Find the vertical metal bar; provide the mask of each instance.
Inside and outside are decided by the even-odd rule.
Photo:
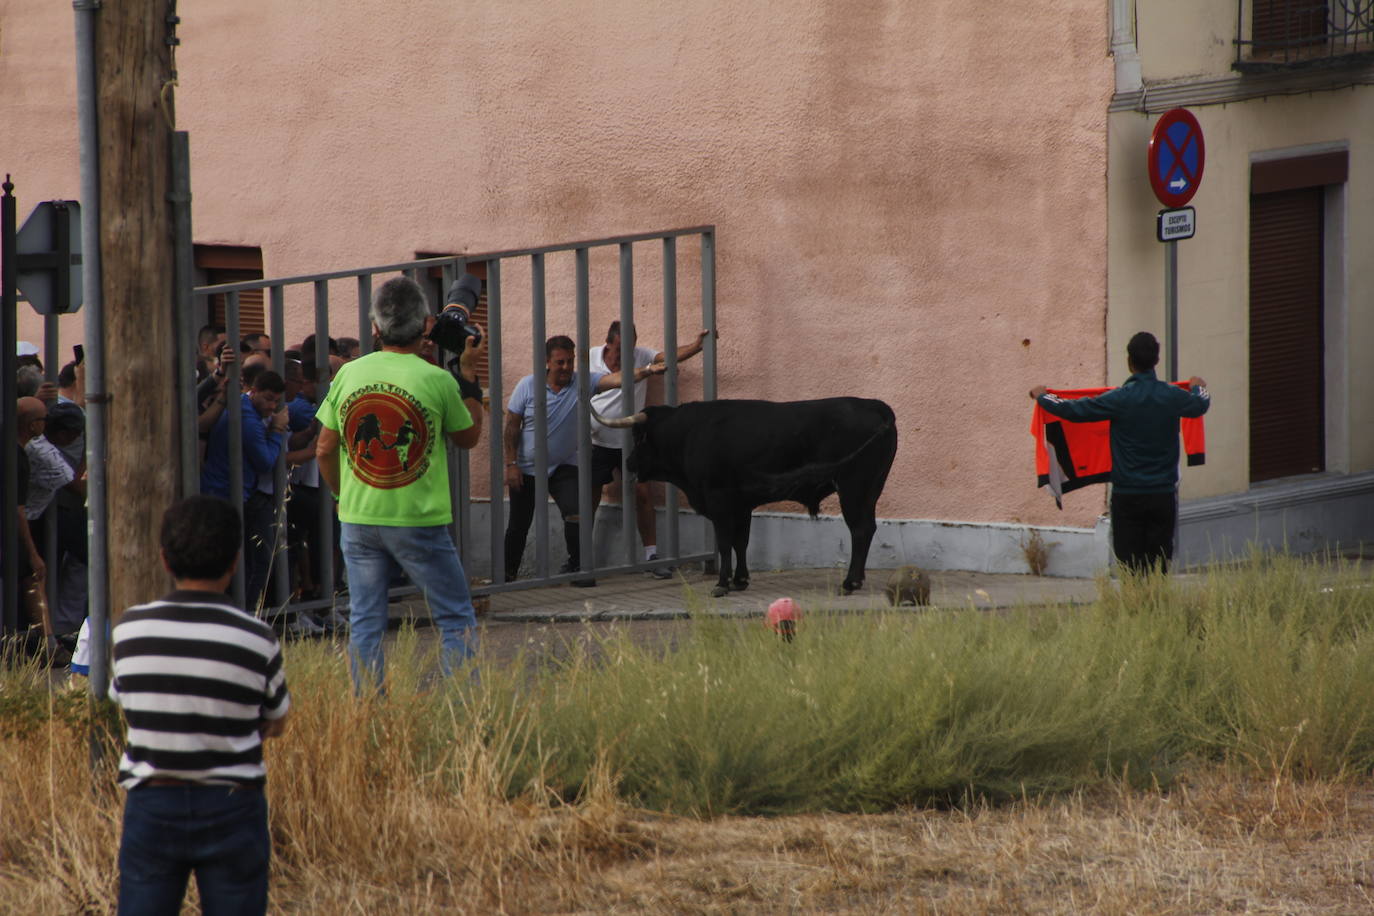
[[[271,564],[271,583],[272,603],[279,611],[290,601],[290,574],[287,544],[286,503],[288,491],[288,471],[286,463],[286,452],[289,448],[290,431],[288,427],[287,440],[279,454],[273,470],[273,516]],[[284,294],[281,285],[270,286],[270,335],[273,342],[272,357],[273,370],[285,377],[285,362]]]
[[[366,355],[373,352],[373,337],[371,330],[370,307],[372,274],[361,274],[357,277],[358,293],[358,338],[360,343],[359,355]]]
[[[318,402],[322,403],[328,393],[332,371],[328,351],[329,330],[328,311],[328,285],[326,281],[314,281],[314,300],[316,367],[317,376],[316,389]],[[326,594],[333,596],[335,583],[335,552],[334,505],[327,488],[321,478],[318,523],[320,560],[319,565],[321,581],[317,584],[322,596]],[[365,338],[360,336],[360,344],[366,349],[370,344],[370,333]],[[359,289],[361,299],[364,287],[360,276]]]
[[[701,290],[703,327],[711,332],[706,339],[702,354],[703,400],[708,401],[715,400],[717,396],[716,369],[716,359],[717,355],[715,309],[716,301],[715,264],[715,240],[713,231],[702,232],[701,247]],[[718,546],[714,532],[714,526],[707,526],[708,532],[707,537],[712,553],[718,556]]]
[[[701,291],[703,328],[713,332],[707,336],[701,358],[703,362],[703,399],[708,401],[717,399],[717,348],[715,335],[716,327],[716,275],[714,230],[702,232],[701,255],[702,287]]]
[[[43,514],[43,543],[38,546],[42,553],[48,572],[44,584],[49,608],[57,608],[58,588],[60,580],[57,532],[57,496],[55,492]],[[57,381],[60,333],[57,314],[44,315],[44,358],[44,379],[56,385]],[[58,273],[66,273],[65,268],[59,268]]]
[[[637,402],[635,378],[635,352],[637,344],[637,330],[634,323],[633,250],[631,243],[620,243],[619,248],[619,297],[621,362],[620,367],[622,413],[633,413]],[[630,434],[628,430],[621,430],[621,505],[623,557],[628,566],[637,563],[636,550],[636,520],[635,485],[627,467]]]
[[[1178,371],[1178,310],[1177,241],[1165,242],[1165,279],[1166,323],[1167,381],[1171,382],[1177,379]]]
[[[465,518],[468,511],[468,499],[465,491],[467,463],[465,450],[458,449],[444,434],[443,443],[448,472],[450,504],[453,508],[453,516],[450,525],[450,534],[456,545],[461,559],[470,541],[466,531]],[[433,308],[436,313],[443,309],[445,292],[450,288],[455,277],[455,261],[449,261],[442,266],[441,283]],[[436,355],[439,366],[448,368],[451,361],[461,355],[439,348]]]
[[[227,293],[226,302],[226,345],[234,348],[236,359],[231,363],[225,386],[225,405],[228,439],[229,499],[238,512],[242,526],[244,497],[242,457],[242,404],[241,366],[243,355],[240,351],[241,325],[239,292]],[[239,562],[235,569],[232,581],[231,594],[235,604],[251,613],[256,609],[246,607],[246,584],[243,563]]]
[[[547,399],[547,377],[545,348],[546,330],[545,266],[543,254],[535,253],[531,258],[532,312],[532,353],[534,406],[534,466],[535,496],[536,564],[537,575],[542,578],[549,578],[548,508]]]
[[[84,317],[83,327],[86,351],[86,417],[88,544],[88,612],[91,661],[89,688],[92,699],[105,699],[109,680],[108,635],[109,631],[108,532],[106,453],[107,391],[105,373],[105,328],[102,284],[100,178],[96,34],[99,0],[74,0],[81,201]],[[92,729],[90,745],[92,763],[99,760],[103,752],[97,729]]]
[[[198,323],[195,316],[194,275],[189,145],[189,134],[185,130],[173,133],[172,146],[173,187],[171,198],[174,210],[175,306],[177,346],[176,351],[176,369],[179,422],[180,490],[183,499],[199,492],[198,431],[197,427],[196,370],[198,350]]]
[[[578,247],[574,253],[575,279],[575,312],[577,353],[576,381],[578,388],[577,424],[579,547],[582,570],[594,571],[597,567],[594,544],[594,513],[592,509],[592,446],[590,438],[590,416],[588,408],[591,394],[589,368],[590,319],[589,290],[589,260],[587,247]]]
[[[677,328],[677,276],[676,237],[669,236],[663,239],[663,298],[664,320],[663,350],[667,359],[668,368],[664,376],[664,400],[667,405],[674,406],[678,403]],[[664,484],[664,497],[665,513],[663,537],[658,545],[660,557],[677,558],[680,554],[678,524],[678,499],[677,490],[672,484]]]
[[[506,460],[514,460],[514,454],[505,459],[503,449],[504,403],[502,377],[501,299],[500,260],[487,261],[487,294],[489,383],[488,396],[490,407],[488,421],[489,489],[490,493],[489,516],[491,571],[490,579],[497,584],[505,581],[504,539],[505,519],[504,482],[504,465]]]
[[[13,394],[17,368],[16,342],[17,336],[16,200],[12,193],[13,185],[7,173],[3,186],[3,196],[0,200],[0,389],[6,393],[0,400],[0,415],[3,427],[2,443],[4,460],[0,462],[4,498],[0,503],[3,513],[0,522],[0,574],[6,593],[0,596],[0,606],[3,610],[3,634],[18,631],[18,603],[9,599],[17,593],[18,566],[17,465],[17,404]]]

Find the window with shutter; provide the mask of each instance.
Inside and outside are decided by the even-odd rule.
[[[198,285],[213,285],[264,279],[261,249],[256,247],[208,245],[196,244],[194,248],[194,263],[200,277]],[[260,290],[243,291],[239,294],[241,335],[267,332],[264,292]],[[226,295],[213,295],[208,297],[207,323],[226,328]]]

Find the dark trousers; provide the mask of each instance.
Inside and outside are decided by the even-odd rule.
[[[243,504],[245,596],[246,609],[251,613],[256,613],[262,602],[269,578],[275,543],[275,528],[273,516],[273,496],[255,490]]]
[[[119,854],[120,876],[118,914],[179,914],[190,874],[195,873],[204,914],[259,914],[266,913],[270,851],[266,800],[261,789],[205,785],[141,786],[128,791]]]
[[[307,567],[311,585],[323,598],[341,589],[343,564],[338,549],[340,542],[340,525],[337,514],[333,514],[331,522],[333,530],[332,548],[335,552],[334,583],[324,583],[323,572],[324,542],[319,519],[321,495],[328,493],[321,488],[292,483],[290,499],[287,504],[288,542],[293,573],[297,571],[305,572]]]
[[[520,491],[510,491],[510,511],[504,541],[506,579],[510,581],[516,579],[535,511],[535,478],[525,474]],[[561,465],[548,478],[548,489],[562,516],[565,542],[569,558],[569,565],[572,570],[580,569],[580,537],[577,483],[577,466]]]
[[[1144,573],[1156,566],[1161,573],[1168,571],[1174,548],[1174,533],[1178,508],[1177,493],[1124,494],[1113,492],[1110,504],[1113,550],[1121,564],[1136,573]]]

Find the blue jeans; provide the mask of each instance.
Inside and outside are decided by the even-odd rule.
[[[396,571],[401,570],[423,594],[433,620],[441,632],[441,667],[446,677],[472,657],[477,644],[475,615],[467,580],[447,526],[403,527],[342,523],[341,548],[347,569],[350,600],[350,665],[355,689],[362,688],[364,670],[376,686],[383,684],[385,665],[382,641],[388,625],[388,586]]]
[[[270,851],[266,800],[261,789],[206,785],[136,787],[127,794],[119,856],[120,876],[118,914],[179,914],[190,874],[194,871],[205,915],[266,913]]]

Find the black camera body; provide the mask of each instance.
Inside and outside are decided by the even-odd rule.
[[[481,280],[470,274],[464,273],[451,287],[446,297],[444,309],[440,312],[428,337],[444,350],[460,355],[464,352],[469,338],[473,338],[476,345],[481,343],[482,329],[471,321],[471,316],[476,307],[481,290]]]

